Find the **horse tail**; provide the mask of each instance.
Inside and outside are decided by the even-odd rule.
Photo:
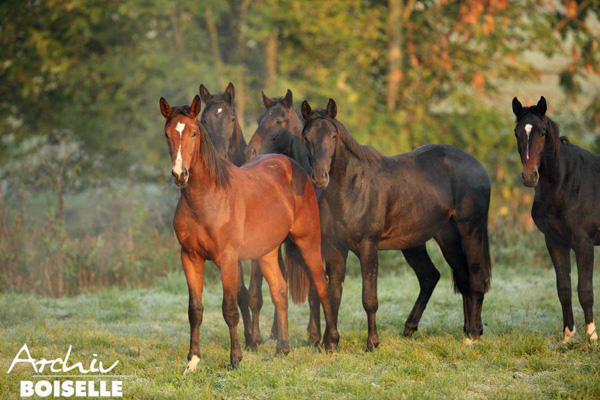
[[[484,292],[488,292],[490,288],[491,284],[492,268],[491,263],[491,259],[489,247],[488,231],[487,226],[487,220],[486,222],[484,231],[483,246],[483,257],[484,255],[483,263],[483,267],[485,274],[487,278],[484,287]]]
[[[307,267],[300,251],[296,245],[289,239],[285,241],[285,262],[287,273],[289,291],[291,295],[292,301],[296,304],[301,304],[307,301],[310,283],[310,279],[307,273]]]

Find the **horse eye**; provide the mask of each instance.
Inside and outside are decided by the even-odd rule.
[[[169,139],[169,137],[167,133],[166,134],[166,131],[164,135],[166,139]]]
[[[197,132],[195,131],[193,131],[192,137],[196,137],[197,136]]]
[[[279,119],[277,119],[276,122],[279,126],[280,125],[282,124],[282,121]]]

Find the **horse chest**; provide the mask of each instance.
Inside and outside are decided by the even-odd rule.
[[[566,241],[570,241],[571,234],[571,230],[569,227],[568,219],[565,213],[565,207],[562,205],[557,205],[542,201],[536,200],[533,205],[531,214],[534,221],[539,230],[546,235],[550,236],[554,239],[562,242]]]

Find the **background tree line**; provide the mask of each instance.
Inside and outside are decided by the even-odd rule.
[[[59,229],[46,253],[63,255],[50,263],[47,286],[64,261],[64,254],[71,245],[74,260],[83,248],[94,249],[104,229],[89,221],[107,223],[111,215],[119,215],[118,233],[114,253],[125,254],[118,245],[135,246],[135,229],[144,230],[144,218],[168,222],[170,209],[153,209],[162,195],[150,196],[147,188],[138,190],[149,202],[121,201],[112,194],[135,190],[134,184],[169,185],[169,167],[162,132],[163,120],[158,108],[158,98],[163,95],[173,104],[188,104],[202,82],[213,92],[223,91],[229,81],[235,83],[237,108],[247,139],[254,131],[256,118],[261,112],[260,89],[270,96],[280,96],[290,87],[298,104],[305,97],[316,107],[323,107],[330,96],[337,100],[340,118],[359,141],[392,155],[426,143],[448,143],[469,151],[485,164],[494,182],[492,218],[516,225],[526,220],[532,193],[521,188],[509,101],[516,95],[527,104],[544,95],[549,101],[550,113],[577,145],[599,152],[600,114],[600,2],[596,0],[335,0],[323,1],[275,0],[128,0],[8,0],[0,3],[0,217],[0,245],[13,249],[4,252],[5,272],[12,268],[19,235],[9,234],[30,215],[43,216],[53,228],[38,232],[40,239]],[[87,218],[82,205],[105,198],[109,205],[97,203],[95,218]],[[122,204],[141,206],[144,211],[131,211]],[[65,198],[76,192],[81,193],[65,206]],[[108,280],[121,276],[117,271],[107,272]],[[90,235],[88,244],[74,244],[73,239],[84,240]],[[92,279],[84,273],[81,282]]]

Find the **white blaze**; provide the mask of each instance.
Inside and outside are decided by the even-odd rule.
[[[218,108],[217,113],[215,114],[219,114],[222,110],[222,108]]]
[[[527,138],[526,145],[526,160],[530,159],[529,158],[529,144],[530,134],[532,129],[532,125],[530,124],[526,124],[525,126],[525,130]]]
[[[175,165],[173,168],[173,170],[176,174],[180,175],[181,174],[183,170],[182,163],[181,148],[182,142],[182,135],[183,131],[185,128],[185,124],[179,121],[175,129],[178,133],[179,131],[180,139],[179,146],[177,155]]]

